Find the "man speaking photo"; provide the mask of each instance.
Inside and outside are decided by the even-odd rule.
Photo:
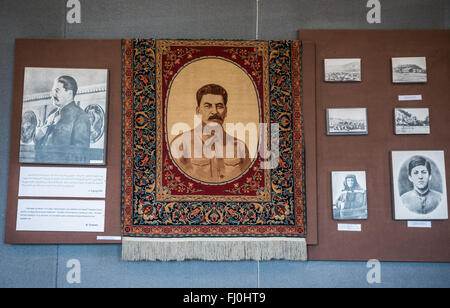
[[[44,123],[37,130],[35,140],[36,162],[77,164],[82,163],[88,163],[88,151],[90,144],[90,123],[88,115],[79,106],[74,100],[78,89],[77,82],[73,77],[64,75],[57,78],[54,82],[51,94],[51,99],[52,103],[56,108],[48,116]]]

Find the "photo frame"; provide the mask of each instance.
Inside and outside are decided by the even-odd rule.
[[[392,151],[391,155],[392,163],[392,178],[393,190],[394,218],[397,220],[443,220],[448,219],[448,212],[444,155],[444,151]]]
[[[368,218],[367,203],[367,192],[366,175],[365,171],[333,171],[331,174],[332,190],[332,194],[333,202],[332,200],[333,218],[335,220],[363,220]]]
[[[326,108],[327,135],[364,135],[368,134],[367,108]]]
[[[19,161],[23,163],[86,165],[104,165],[106,160],[107,127],[108,75],[108,69],[82,69],[60,68],[25,67],[24,80]]]
[[[427,72],[426,57],[397,57],[392,59],[392,83],[427,83]]]
[[[415,134],[430,134],[430,123],[429,108],[395,108],[394,113],[394,130],[396,135]]]
[[[342,58],[340,59],[324,59],[324,78],[325,82],[361,82],[361,58]]]

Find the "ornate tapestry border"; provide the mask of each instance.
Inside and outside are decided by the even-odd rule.
[[[290,63],[293,81],[291,86],[293,103],[293,123],[291,128],[293,135],[294,148],[292,156],[294,167],[295,186],[293,186],[295,207],[295,225],[289,225],[284,224],[276,225],[178,225],[135,225],[135,212],[141,211],[139,215],[147,215],[143,211],[145,203],[135,203],[134,195],[138,193],[134,187],[135,181],[140,179],[134,178],[134,163],[133,159],[139,149],[133,148],[135,123],[136,119],[145,116],[134,111],[135,93],[148,91],[156,92],[153,84],[147,80],[140,80],[137,89],[133,88],[134,76],[134,45],[146,40],[123,40],[123,73],[122,78],[123,94],[123,153],[122,172],[123,230],[124,236],[142,237],[215,237],[263,237],[267,236],[272,237],[276,236],[289,237],[302,237],[306,236],[305,223],[305,210],[304,167],[302,163],[304,156],[304,143],[302,131],[303,117],[301,110],[302,99],[301,94],[301,81],[300,64],[301,55],[296,52],[301,46],[298,42],[292,41],[291,45],[278,42],[280,46],[284,44],[284,48],[290,47],[290,51],[293,59]],[[145,190],[154,190],[154,183],[146,183]],[[154,78],[154,68],[147,72],[150,79]],[[146,50],[149,57],[155,56],[154,50]],[[143,122],[153,123],[151,118],[146,118]],[[156,99],[152,97],[146,97],[154,104]],[[241,47],[243,42],[234,42]],[[213,201],[212,205],[212,211],[216,205]],[[149,164],[155,164],[151,160]],[[156,42],[151,41],[150,45]]]
[[[162,86],[163,82],[162,55],[168,48],[176,46],[205,47],[251,47],[256,48],[262,53],[263,59],[263,97],[260,98],[263,105],[264,117],[267,122],[270,117],[270,109],[268,67],[268,46],[267,42],[252,42],[246,41],[242,42],[236,41],[196,41],[158,40],[156,43],[156,90],[157,96],[156,100],[157,108],[157,125],[160,129],[158,130],[156,163],[157,169],[156,191],[157,201],[202,201],[231,202],[235,201],[246,202],[267,202],[271,201],[271,192],[270,169],[264,170],[265,185],[263,194],[255,196],[246,196],[238,195],[234,196],[228,195],[190,195],[178,196],[166,194],[161,187],[161,180],[163,172],[162,167],[163,164],[162,159],[163,148],[162,143],[163,137],[163,117],[161,113],[163,104],[163,100],[162,95],[163,91]],[[270,127],[267,125],[267,135],[270,136]],[[267,140],[267,147],[269,147],[270,140]]]
[[[133,167],[132,156],[133,152],[132,148],[133,138],[133,94],[132,90],[133,70],[133,40],[123,40],[122,43],[122,102],[123,106],[122,133],[122,210],[122,227],[132,225],[133,183],[133,177],[132,173]],[[124,233],[125,228],[121,229]]]
[[[294,192],[295,194],[296,210],[297,224],[303,226],[303,233],[306,234],[305,190],[305,168],[304,164],[305,160],[304,151],[305,146],[303,132],[304,131],[303,124],[303,119],[302,106],[303,102],[302,91],[302,55],[303,47],[300,41],[293,41],[292,56],[293,92],[294,103],[293,105],[294,121],[295,125],[293,129],[294,131],[294,141],[296,145],[294,149],[294,175],[296,179]]]

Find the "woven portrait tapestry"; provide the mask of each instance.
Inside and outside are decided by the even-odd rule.
[[[264,260],[275,259],[306,260],[304,153],[301,100],[301,43],[296,41],[216,41],[131,39],[123,41],[123,134],[122,225],[123,241],[122,256],[124,260],[179,260],[192,259],[215,260]]]

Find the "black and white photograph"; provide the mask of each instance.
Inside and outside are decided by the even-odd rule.
[[[392,174],[394,210],[394,216],[396,220],[441,220],[448,219],[448,208],[447,201],[444,151],[392,151]]]
[[[430,134],[430,127],[429,108],[395,108],[395,134]]]
[[[427,83],[427,74],[426,57],[398,57],[396,58],[392,58],[392,79],[393,83]]]
[[[329,108],[326,110],[327,122],[327,135],[363,135],[368,134],[367,112],[367,108]]]
[[[104,69],[40,68],[36,67],[25,67],[24,82],[19,162],[24,163],[57,164],[101,165],[105,164],[106,144],[108,70]]]
[[[349,58],[347,59],[324,59],[325,81],[328,82],[361,82],[361,59],[357,58]]]
[[[333,214],[333,220],[363,220],[368,218],[367,203],[367,194],[366,175],[365,171],[333,171],[331,176],[332,182]]]

